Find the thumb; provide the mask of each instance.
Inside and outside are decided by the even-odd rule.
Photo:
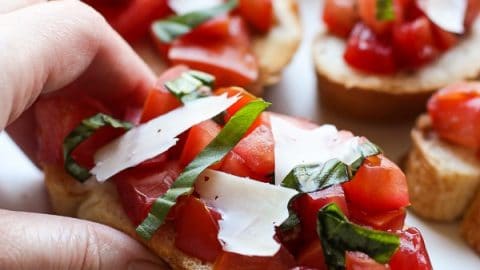
[[[0,269],[127,269],[131,270],[140,269],[168,269],[162,262],[139,243],[120,232],[109,227],[91,222],[70,218],[41,214],[37,214],[0,210]]]

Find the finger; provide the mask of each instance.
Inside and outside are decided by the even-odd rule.
[[[0,210],[0,269],[134,269],[166,269],[164,264],[139,243],[118,231],[106,226],[90,222],[69,218],[40,214],[35,214]]]
[[[0,0],[0,14],[10,12],[27,6],[38,3],[42,2],[46,2],[48,0]]]
[[[0,129],[18,117],[35,99],[41,93],[59,89],[76,80],[75,87],[90,92],[107,103],[120,107],[126,102],[141,104],[146,96],[147,90],[154,82],[154,75],[146,65],[125,42],[119,37],[96,11],[78,1],[55,1],[28,7],[0,16],[0,61],[3,71],[0,75]],[[31,158],[36,148],[33,136],[35,127],[31,111],[27,113],[7,129],[13,138]]]

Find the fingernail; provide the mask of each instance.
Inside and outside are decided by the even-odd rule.
[[[135,260],[131,262],[130,262],[128,266],[128,270],[164,270],[171,269],[162,263],[155,263],[150,261],[142,260]]]

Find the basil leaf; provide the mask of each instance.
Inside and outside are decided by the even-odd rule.
[[[82,183],[91,176],[91,175],[88,169],[83,167],[76,162],[71,155],[71,154],[77,146],[92,135],[95,131],[104,126],[108,125],[117,128],[121,128],[128,130],[133,127],[133,123],[118,120],[108,115],[101,113],[99,113],[89,118],[85,119],[72,131],[65,137],[63,144],[64,167],[67,173]]]
[[[376,19],[382,21],[391,21],[395,19],[395,16],[393,4],[393,0],[377,0],[376,3]]]
[[[215,77],[207,73],[202,72],[198,71],[188,71],[182,73],[178,78],[165,82],[165,87],[177,98],[184,104],[202,97],[206,97],[211,95],[211,87],[214,85]]]
[[[256,119],[270,104],[260,99],[252,101],[235,113],[220,132],[209,145],[197,155],[193,161],[189,163],[185,169],[175,181],[167,192],[155,201],[150,212],[143,222],[136,228],[136,232],[144,239],[150,239],[158,228],[162,225],[169,211],[175,204],[178,197],[182,195],[191,193],[193,191],[195,182],[198,176],[208,167],[224,158],[235,146],[242,138]]]
[[[221,14],[226,13],[234,9],[238,4],[238,0],[229,0],[228,2],[203,10],[195,11],[191,12],[181,15],[175,16],[171,16],[164,20],[155,21],[152,25],[152,29],[154,33],[162,42],[169,43],[179,36],[189,33],[192,29],[205,22]]]
[[[340,209],[335,203],[331,203],[322,208],[318,213],[317,233],[320,239],[326,263],[330,270],[345,269],[345,251],[359,251],[366,254],[379,263],[383,264],[388,263],[400,244],[400,238],[394,234],[382,231],[370,229],[351,223],[345,216]]]
[[[286,176],[281,185],[285,187],[294,189],[300,192],[298,195],[290,199],[288,206],[289,216],[280,226],[280,230],[289,230],[298,225],[300,222],[297,215],[291,206],[294,200],[301,194],[324,189],[334,185],[343,183],[351,180],[362,164],[366,157],[377,155],[382,152],[379,147],[367,140],[360,144],[357,150],[361,156],[350,165],[344,163],[337,159],[332,159],[327,161],[323,164],[313,164],[299,165],[293,168],[291,172]]]

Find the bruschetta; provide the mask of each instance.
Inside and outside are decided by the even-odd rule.
[[[313,56],[318,77],[318,85],[323,104],[348,115],[370,120],[404,119],[416,115],[425,110],[425,104],[429,96],[436,90],[458,81],[478,78],[480,74],[480,55],[476,49],[480,43],[480,20],[476,19],[480,6],[477,0],[440,1],[420,0],[392,0],[388,1],[362,0],[326,0],[323,11],[322,27],[313,44]]]
[[[151,90],[138,118],[130,115],[139,108],[110,108],[84,95],[73,97],[56,93],[43,96],[35,105],[39,145],[38,157],[45,173],[45,181],[55,213],[91,220],[117,228],[142,242],[175,269],[248,269],[252,270],[327,269],[392,269],[396,270],[432,269],[421,233],[416,229],[403,226],[409,200],[406,179],[401,170],[383,155],[378,147],[366,139],[328,125],[318,126],[307,121],[264,111],[270,105],[239,87],[213,88],[214,76],[178,65],[161,76],[156,87]]]
[[[169,65],[186,64],[196,69],[216,75],[218,86],[236,85],[246,87],[259,95],[264,86],[272,85],[279,81],[283,69],[294,55],[301,39],[301,29],[298,8],[295,0],[264,0],[260,1],[244,0],[233,0],[225,1],[217,0],[191,1],[169,0],[136,0],[115,2],[98,0],[85,1],[101,12],[117,31],[129,41],[144,60],[159,74]]]
[[[464,82],[451,85],[441,90],[432,96],[428,103],[428,113],[419,117],[416,125],[411,134],[413,145],[408,156],[405,170],[409,187],[412,209],[419,215],[426,218],[439,221],[450,221],[463,219],[461,229],[466,241],[474,247],[476,251],[480,253],[480,238],[478,231],[480,212],[478,190],[480,186],[480,160],[478,156],[478,150],[480,146],[480,139],[478,130],[480,95],[480,82]]]

